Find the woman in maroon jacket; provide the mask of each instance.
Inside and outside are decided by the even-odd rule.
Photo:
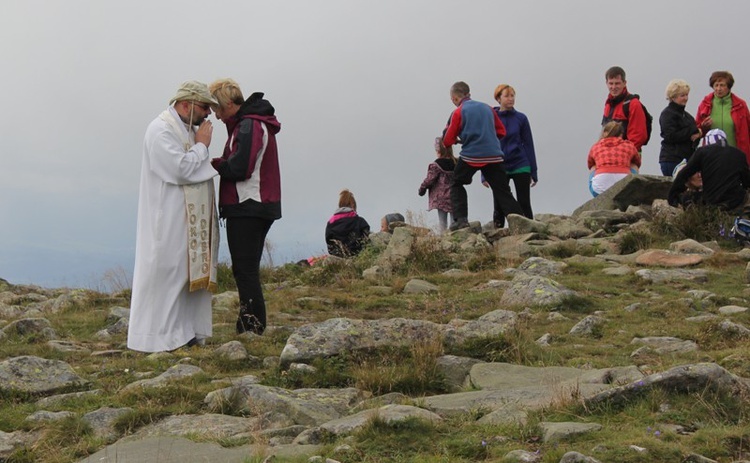
[[[240,301],[240,310],[236,326],[237,334],[249,331],[261,335],[266,328],[266,309],[260,279],[260,264],[266,236],[273,222],[281,217],[280,180],[276,135],[280,130],[280,124],[276,118],[273,106],[263,98],[263,93],[253,93],[245,102],[237,83],[230,79],[224,79],[213,82],[208,89],[220,104],[215,109],[216,116],[227,125],[228,137],[222,157],[213,159],[212,164],[220,175],[219,211],[221,217],[226,219],[227,239]]]

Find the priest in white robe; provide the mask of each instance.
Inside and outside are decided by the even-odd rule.
[[[210,163],[208,148],[211,142],[212,126],[206,119],[217,103],[203,83],[190,81],[183,83],[167,109],[149,124],[145,135],[141,173],[137,225],[136,251],[127,346],[131,349],[146,352],[168,351],[200,343],[212,334],[211,291],[215,290],[218,243],[218,220],[216,213],[213,178],[216,174]]]

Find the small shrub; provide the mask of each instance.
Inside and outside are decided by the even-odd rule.
[[[618,242],[621,254],[630,254],[643,249],[647,249],[652,246],[654,240],[653,236],[650,232],[641,230],[632,230],[622,233],[619,237]]]

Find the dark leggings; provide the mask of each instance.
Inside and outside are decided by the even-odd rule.
[[[529,219],[533,219],[533,214],[530,197],[531,173],[516,173],[514,174],[508,174],[509,181],[513,181],[517,200],[523,211],[523,215]],[[494,210],[493,219],[498,225],[502,224],[504,226],[505,218],[501,206],[494,200]]]
[[[467,194],[464,185],[471,183],[472,177],[479,169],[488,183],[492,191],[494,202],[502,207],[500,210],[506,214],[524,214],[518,203],[513,196],[508,185],[508,177],[501,163],[492,163],[486,164],[482,167],[474,167],[468,164],[460,158],[455,168],[450,192],[453,209],[453,217],[454,221],[467,220],[468,214],[468,209]]]
[[[266,326],[266,312],[260,277],[260,265],[266,236],[271,226],[274,221],[255,217],[232,217],[226,219],[227,238],[232,264],[232,269],[239,295],[240,304],[249,308],[251,315],[257,319],[259,335],[263,332]]]

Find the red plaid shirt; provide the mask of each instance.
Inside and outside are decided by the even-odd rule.
[[[588,156],[588,168],[596,167],[596,173],[629,173],[631,165],[641,166],[641,160],[640,155],[632,142],[618,137],[609,137],[600,140],[592,146]]]

